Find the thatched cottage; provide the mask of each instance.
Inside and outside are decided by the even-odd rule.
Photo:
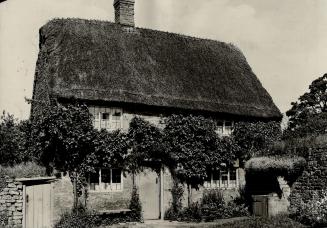
[[[134,27],[134,0],[114,0],[116,22],[75,19],[55,19],[50,21],[40,29],[40,48],[35,77],[33,95],[32,115],[37,115],[40,108],[38,101],[47,103],[56,102],[67,103],[73,98],[87,103],[94,118],[94,126],[99,129],[104,128],[110,130],[120,129],[127,130],[133,115],[139,115],[153,123],[158,123],[161,115],[176,113],[200,114],[213,117],[220,125],[218,132],[225,135],[230,134],[234,121],[247,119],[280,120],[281,114],[247,62],[241,51],[232,44],[171,33]],[[100,169],[97,174],[90,177],[89,190],[90,188],[89,206],[98,209],[111,209],[112,205],[118,208],[126,206],[130,196],[132,176],[123,176],[120,169]],[[155,173],[147,172],[137,177],[145,219],[158,218],[163,215],[171,196],[168,190],[171,188],[169,176],[163,173],[159,176]],[[243,179],[242,171],[237,166],[212,175],[210,180],[205,183],[205,188],[236,189]]]

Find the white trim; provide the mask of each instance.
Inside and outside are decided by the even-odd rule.
[[[115,168],[99,168],[98,172],[97,173],[99,181],[98,182],[99,189],[92,190],[90,184],[90,175],[88,178],[88,188],[89,192],[94,193],[99,193],[116,192],[122,192],[123,190],[123,173],[121,169]],[[116,184],[120,184],[120,189],[115,189],[111,188],[112,184],[113,186],[112,177],[113,179],[112,172],[113,169],[117,169],[121,171],[121,178],[120,183],[113,183]],[[110,188],[106,189],[102,189],[102,170],[105,169],[110,171]]]
[[[223,186],[222,177],[222,173],[219,169],[219,180],[214,180],[213,177],[213,172],[209,173],[211,174],[210,181],[205,181],[203,187],[209,189],[235,189],[239,187],[239,182],[238,178],[239,176],[238,174],[239,168],[235,168],[236,176],[235,184],[231,184],[230,175],[231,169],[233,168],[229,168],[227,171],[227,188],[224,184]],[[218,171],[216,169],[212,171]],[[224,171],[226,172],[226,170],[221,170]],[[214,182],[214,181],[216,181],[215,185]],[[219,184],[216,183],[218,182]],[[226,173],[224,174],[226,175]]]

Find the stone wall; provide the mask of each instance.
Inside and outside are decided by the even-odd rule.
[[[3,180],[3,184],[0,190],[0,212],[3,213],[4,217],[6,220],[7,226],[3,226],[6,227],[22,227],[23,215],[23,187],[22,183],[18,182],[11,178],[7,177],[1,180]],[[3,227],[2,224],[0,224],[0,227]]]
[[[292,186],[290,198],[293,203],[297,201],[297,199],[301,198],[305,201],[311,198],[313,192],[318,191],[327,190],[327,144],[321,145],[314,146],[308,149],[308,155],[306,159],[307,161],[307,166],[304,171],[301,177],[300,176]]]

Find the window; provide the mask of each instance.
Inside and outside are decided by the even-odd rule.
[[[230,136],[232,132],[233,128],[233,122],[231,121],[217,121],[216,132],[219,136]]]
[[[238,178],[237,169],[235,168],[229,168],[231,169],[221,170],[215,170],[208,172],[208,177],[206,181],[204,183],[204,187],[207,188],[216,188],[227,189],[234,188],[238,187]]]
[[[118,108],[105,108],[96,106],[94,107],[89,107],[89,110],[93,117],[93,125],[96,129],[100,130],[101,129],[105,129],[109,131],[117,130],[122,128],[122,109]]]
[[[91,191],[123,191],[122,173],[121,169],[97,169],[96,173],[91,173],[89,176],[89,187]]]

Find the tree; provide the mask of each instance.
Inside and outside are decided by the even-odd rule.
[[[30,158],[27,153],[26,146],[27,148],[27,141],[29,125],[28,121],[19,121],[15,119],[13,115],[4,112],[0,118],[0,165],[13,165],[25,161],[29,160]]]
[[[94,146],[93,141],[95,136],[90,114],[86,105],[69,105],[65,106],[61,105],[54,105],[49,108],[43,110],[43,114],[33,119],[31,130],[31,139],[33,143],[30,148],[31,151],[38,160],[51,170],[54,166],[57,170],[64,171],[73,171],[78,168],[80,164],[84,161],[86,155],[94,151]]]
[[[289,118],[289,125],[284,134],[285,138],[296,137],[303,137],[309,135],[313,135],[322,134],[326,133],[327,127],[327,74],[324,75],[313,81],[309,87],[309,91],[300,96],[297,102],[292,102],[291,105],[292,105],[291,109],[286,112],[286,114]]]

